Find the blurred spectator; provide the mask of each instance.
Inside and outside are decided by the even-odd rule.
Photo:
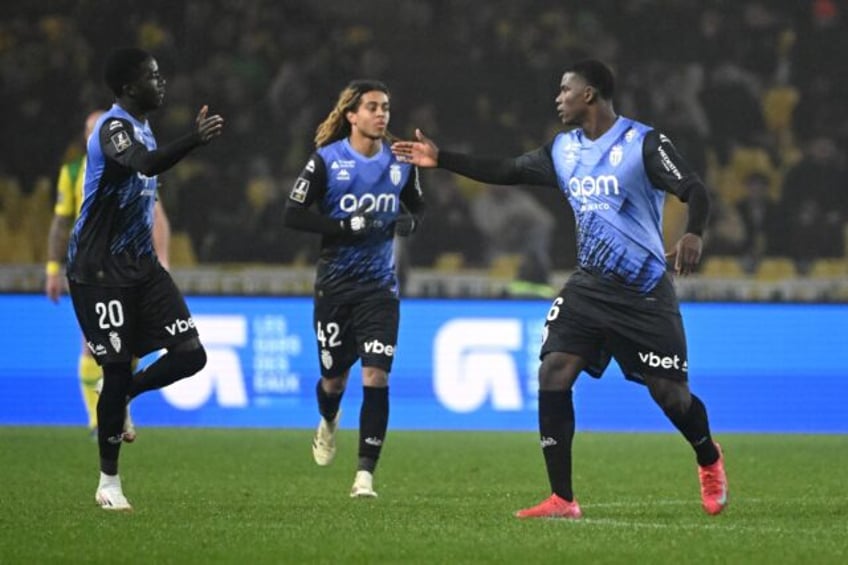
[[[484,262],[479,253],[484,241],[471,216],[468,202],[460,192],[453,175],[443,170],[437,170],[425,173],[427,208],[420,227],[410,241],[409,251],[411,263],[416,266],[434,266],[439,258],[445,254],[456,253],[463,254],[463,266],[481,266]]]
[[[770,179],[766,174],[754,172],[748,175],[744,182],[745,196],[737,203],[736,207],[743,225],[744,233],[741,250],[746,271],[753,272],[764,256],[775,255],[782,255],[786,252],[783,240],[785,230],[781,208],[769,197]]]
[[[822,135],[806,141],[803,145],[803,158],[787,172],[784,180],[781,216],[788,219],[789,254],[796,260],[799,271],[804,272],[812,259],[823,257],[836,257],[845,255],[844,233],[846,218],[846,182],[844,178],[845,169],[840,160],[835,141],[830,137]]]
[[[486,259],[490,262],[500,256],[511,255],[529,256],[538,265],[537,269],[547,273],[550,268],[549,246],[555,223],[553,215],[520,187],[493,185],[485,187],[474,199],[471,205],[471,214],[477,227],[485,237]],[[542,279],[547,280],[546,274]]]

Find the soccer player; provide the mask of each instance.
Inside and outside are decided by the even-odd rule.
[[[194,149],[221,135],[224,121],[219,115],[209,116],[207,106],[201,107],[191,132],[159,148],[146,117],[164,101],[165,85],[156,60],[144,50],[130,47],[111,51],[106,61],[105,80],[117,100],[98,120],[88,141],[83,204],[71,234],[67,265],[70,295],[87,344],[103,372],[103,385],[97,405],[100,479],[94,499],[106,510],[131,510],[131,506],[123,494],[118,469],[119,452],[123,436],[123,427],[128,401],[146,391],[158,389],[200,371],[207,359],[184,298],[154,252],[152,231],[158,174],[167,170]],[[168,351],[144,370],[133,375],[131,359],[162,348]]]
[[[315,284],[314,317],[321,373],[316,392],[321,419],[313,441],[313,455],[317,465],[330,465],[336,453],[335,434],[338,426],[341,401],[352,365],[361,358],[363,393],[359,424],[359,461],[350,497],[377,497],[372,480],[386,434],[389,412],[388,379],[396,349],[399,319],[398,281],[393,250],[394,235],[407,236],[413,232],[423,211],[423,200],[416,167],[398,162],[389,147],[390,94],[385,84],[374,80],[354,80],[343,89],[334,108],[316,130],[316,151],[311,155],[290,193],[283,222],[287,227],[323,234]]]
[[[487,183],[540,185],[559,188],[570,203],[576,218],[578,265],[547,314],[539,375],[539,429],[552,495],[536,506],[516,512],[520,518],[543,517],[581,518],[582,513],[572,488],[572,441],[575,429],[572,388],[581,370],[599,378],[613,356],[628,379],[646,385],[650,395],[694,449],[698,465],[703,507],[710,514],[719,514],[727,503],[727,483],[720,446],[712,440],[705,406],[688,388],[687,346],[677,298],[666,265],[662,236],[662,210],[666,192],[689,204],[687,229],[670,254],[677,275],[691,274],[702,254],[702,233],[708,217],[709,203],[705,187],[665,135],[649,126],[616,114],[613,107],[614,77],[609,67],[596,60],[577,62],[564,72],[555,102],[562,123],[574,129],[557,135],[547,145],[515,158],[484,158],[439,150],[433,142],[416,129],[417,140],[394,143],[393,150],[403,161],[422,167],[440,167]]]
[[[66,255],[71,226],[79,214],[83,198],[83,184],[86,156],[84,155],[63,164],[60,170],[57,186],[57,197],[48,237],[45,292],[50,301],[58,303],[65,286],[65,278],[62,272],[62,264]],[[102,377],[102,373],[83,339],[78,362],[78,374],[83,398],[88,418],[88,429],[96,440],[97,431],[97,415],[98,383]],[[162,203],[157,199],[155,206],[153,232],[154,249],[159,260],[166,269],[168,268],[168,248],[170,236],[170,225]],[[93,131],[96,122],[103,112],[98,110],[90,113],[86,120],[84,137],[86,141]],[[124,441],[133,441],[135,437],[135,430],[128,412],[124,432]]]

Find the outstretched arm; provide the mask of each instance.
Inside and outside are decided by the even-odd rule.
[[[134,138],[132,125],[127,121],[119,119],[111,119],[104,121],[100,132],[101,146],[106,154],[123,165],[147,176],[154,176],[169,169],[179,161],[194,148],[208,143],[223,133],[223,118],[219,115],[208,116],[208,106],[204,105],[200,110],[197,116],[194,129],[189,133],[152,151]]]
[[[438,146],[417,128],[415,132],[416,141],[399,141],[392,144],[392,150],[401,161],[425,168],[439,167],[481,182],[504,185],[524,184],[556,186],[556,177],[550,156],[549,145],[518,157],[510,158],[479,157],[439,150]]]

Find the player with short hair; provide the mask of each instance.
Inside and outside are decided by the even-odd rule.
[[[384,83],[373,80],[354,80],[343,89],[333,110],[318,128],[315,137],[316,151],[311,155],[289,194],[284,222],[287,227],[323,234],[315,284],[314,320],[321,372],[316,391],[321,419],[313,441],[313,456],[318,465],[328,465],[336,455],[335,436],[339,420],[339,408],[352,365],[361,358],[363,395],[359,424],[359,461],[350,497],[377,497],[372,480],[386,434],[389,411],[388,377],[396,350],[399,319],[398,281],[393,250],[394,235],[407,236],[415,230],[424,205],[416,167],[398,161],[389,148],[390,93]]]
[[[79,214],[83,198],[86,154],[64,163],[61,167],[57,184],[57,196],[48,236],[45,293],[50,300],[57,304],[66,286],[66,282],[62,266],[67,250],[71,227]],[[87,417],[89,431],[96,440],[97,431],[97,414],[98,386],[103,373],[83,340],[78,363],[78,374]],[[157,199],[155,206],[153,232],[154,249],[159,260],[163,267],[168,268],[168,248],[170,237],[170,225],[162,203]],[[103,111],[97,110],[89,114],[85,123],[84,141],[88,139]],[[135,430],[128,410],[124,430],[124,441],[133,441],[135,437]]]
[[[101,478],[94,498],[103,509],[130,510],[131,506],[124,496],[118,471],[119,450],[123,437],[123,424],[128,402],[145,391],[158,389],[200,371],[207,358],[184,298],[154,252],[152,231],[158,174],[171,168],[192,150],[221,135],[224,121],[219,115],[208,116],[208,107],[202,106],[191,132],[159,148],[146,117],[162,105],[166,88],[155,57],[143,50],[131,47],[111,51],[105,64],[105,81],[116,97],[114,105],[99,118],[88,141],[83,204],[77,221],[74,226],[68,250],[67,272],[73,305],[88,346],[103,371],[103,385],[97,407]],[[162,348],[168,352],[142,371],[133,374],[131,360]]]
[[[662,211],[666,192],[689,204],[688,226],[671,254],[677,275],[691,274],[702,254],[702,233],[708,218],[709,202],[703,182],[684,161],[666,135],[642,123],[617,115],[613,107],[614,79],[611,69],[597,60],[585,60],[570,66],[563,74],[555,104],[564,125],[574,128],[559,134],[547,145],[515,158],[484,158],[443,151],[416,129],[417,140],[394,143],[393,150],[403,161],[422,167],[441,167],[486,183],[539,185],[559,188],[571,204],[577,222],[578,267],[551,306],[545,327],[539,374],[539,429],[552,495],[536,506],[517,512],[518,517],[580,518],[583,514],[572,490],[572,441],[575,429],[572,387],[582,370],[598,378],[614,356],[627,378],[646,385],[652,397],[694,449],[698,465],[703,508],[710,514],[719,514],[727,503],[727,484],[721,448],[712,440],[705,405],[689,389],[686,339],[673,284],[667,272],[662,235]]]

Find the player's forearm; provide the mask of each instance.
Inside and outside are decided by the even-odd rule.
[[[63,263],[67,249],[71,224],[70,218],[62,216],[54,216],[49,229],[47,251],[47,258],[48,262],[52,262]]]
[[[169,246],[171,234],[171,230],[169,221],[161,202],[157,200],[154,210],[153,241],[154,249],[161,264],[167,269],[169,266]]]
[[[198,133],[192,132],[152,151],[138,151],[130,158],[129,165],[146,176],[154,176],[171,168],[192,150],[203,144]]]
[[[481,157],[440,150],[438,160],[438,166],[474,180],[491,184],[510,185],[521,183],[521,171],[514,158],[503,158]]]
[[[285,209],[283,217],[283,224],[287,227],[297,230],[328,235],[340,235],[344,233],[344,229],[341,225],[339,220],[322,215],[305,208],[297,206],[290,206]]]
[[[709,218],[710,204],[709,197],[703,184],[699,182],[691,186],[687,202],[688,206],[688,217],[686,229],[686,233],[691,233],[701,236],[705,229]]]

